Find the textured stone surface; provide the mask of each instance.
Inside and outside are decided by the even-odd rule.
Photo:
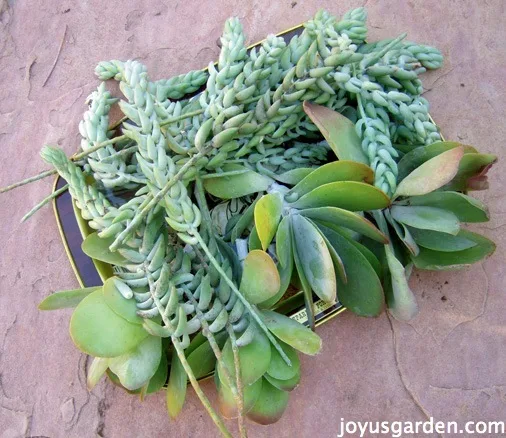
[[[491,206],[492,222],[476,227],[499,243],[492,258],[459,273],[416,273],[411,281],[421,306],[421,314],[408,325],[389,320],[386,315],[368,321],[345,313],[318,330],[324,341],[324,350],[317,358],[302,358],[303,378],[280,422],[270,427],[250,426],[251,436],[335,437],[341,417],[350,420],[422,420],[431,415],[438,420],[472,421],[506,419],[506,323],[504,246],[505,200],[502,190],[506,183],[501,163],[491,172],[491,190],[477,195]],[[69,154],[78,147],[78,122],[85,108],[84,99],[97,84],[92,71],[98,60],[141,58],[155,79],[206,65],[219,53],[215,43],[226,17],[237,14],[243,21],[251,42],[305,21],[321,6],[338,15],[360,2],[300,0],[264,1],[120,1],[76,0],[24,2],[0,0],[0,156],[2,164],[0,187],[45,168],[37,155],[42,143],[60,143]],[[26,224],[18,223],[23,214],[51,189],[52,180],[46,180],[0,196],[0,437],[35,436],[62,437],[215,436],[214,427],[191,390],[181,418],[171,423],[166,417],[163,394],[148,397],[144,403],[103,382],[90,394],[85,387],[86,358],[74,348],[67,332],[70,311],[41,314],[35,306],[49,291],[77,286],[60,240],[51,208],[46,208]],[[439,46],[447,58],[443,69],[427,75],[424,82],[434,115],[448,139],[459,140],[503,157],[503,143],[506,136],[506,110],[505,1],[396,0],[367,2],[371,38],[390,37],[408,30],[410,39]],[[205,390],[214,398],[212,384],[204,384]],[[51,73],[63,37],[61,52]]]

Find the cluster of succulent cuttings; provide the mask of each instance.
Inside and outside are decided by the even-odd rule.
[[[222,416],[237,417],[241,435],[245,435],[244,417],[266,425],[278,420],[287,406],[289,393],[298,385],[301,375],[297,351],[316,355],[322,344],[315,332],[315,299],[330,304],[338,301],[359,316],[377,316],[386,305],[396,318],[407,320],[417,313],[416,301],[407,283],[412,265],[420,269],[449,269],[479,261],[494,250],[492,241],[462,228],[460,223],[488,221],[486,206],[466,194],[469,190],[486,188],[486,171],[496,159],[471,147],[443,141],[428,112],[419,75],[442,64],[442,56],[435,48],[404,41],[405,36],[367,44],[364,8],[347,12],[340,21],[322,10],[289,40],[273,35],[248,52],[240,21],[231,18],[225,25],[219,60],[205,71],[195,71],[166,80],[151,81],[145,67],[137,61],[104,61],[95,68],[99,79],[119,81],[122,99],[113,98],[102,83],[89,98],[89,107],[79,127],[82,151],[70,160],[59,148],[44,147],[41,155],[65,179],[78,211],[91,228],[82,250],[96,262],[105,281],[103,286],[54,293],[41,303],[41,309],[75,307],[69,329],[76,346],[94,358],[87,377],[91,389],[104,374],[128,391],[144,396],[167,386],[167,409],[172,418],[182,410],[188,379],[222,434],[231,434],[201,389],[198,379],[214,372]],[[305,305],[309,329],[284,314],[299,305]],[[109,110],[117,102],[125,117],[109,127]]]

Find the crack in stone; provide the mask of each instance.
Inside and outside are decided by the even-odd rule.
[[[496,385],[492,385],[484,387],[469,388],[463,387],[450,387],[440,386],[430,385],[428,386],[432,389],[438,390],[457,391],[483,391],[499,389],[506,389],[506,384],[494,384]]]
[[[424,407],[413,390],[410,388],[409,383],[402,370],[400,365],[399,354],[397,339],[397,335],[394,329],[392,321],[390,316],[388,312],[386,312],[387,317],[392,334],[392,338],[394,354],[395,365],[402,384],[404,388],[416,406],[428,421],[432,416]],[[444,435],[438,434],[441,438]]]
[[[490,282],[487,274],[482,263],[479,264],[484,274],[486,279],[486,284],[484,298],[482,303],[482,307],[479,313],[475,316],[469,319],[463,321],[459,323],[451,329],[441,342],[441,346],[457,328],[463,325],[472,323],[482,317],[486,311],[489,295],[489,286]]]

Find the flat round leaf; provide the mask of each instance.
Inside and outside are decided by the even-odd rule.
[[[113,265],[120,266],[124,266],[129,263],[127,259],[117,252],[110,252],[109,247],[115,239],[115,236],[104,238],[99,237],[97,231],[87,236],[82,243],[81,247],[84,253],[93,259],[98,260]]]
[[[282,219],[278,227],[276,235],[276,254],[279,261],[282,267],[286,267],[291,262],[289,261],[293,258],[292,251],[291,239],[290,220],[288,216]]]
[[[265,191],[275,181],[268,177],[247,169],[239,165],[226,165],[223,170],[227,172],[237,170],[246,170],[245,172],[237,175],[232,175],[207,179],[204,180],[204,187],[206,191],[212,195],[222,199],[229,199],[236,198],[258,192]]]
[[[421,248],[419,255],[411,258],[418,269],[439,270],[458,269],[479,261],[492,254],[496,247],[492,241],[476,233],[470,232],[466,230],[461,230],[459,236],[476,243],[476,245],[470,248],[464,250],[451,252],[434,251],[429,249]]]
[[[196,348],[191,353],[187,353],[187,360],[197,379],[199,379],[211,373],[215,369],[216,359],[208,339],[206,341]],[[216,341],[220,349],[222,348],[227,338],[225,331],[214,335]]]
[[[150,380],[147,389],[146,393],[149,394],[155,393],[162,389],[167,382],[168,370],[169,367],[165,351],[162,351],[161,359],[157,370]]]
[[[239,355],[241,367],[241,376],[243,385],[250,385],[260,379],[267,369],[269,365],[271,357],[271,349],[269,340],[259,329],[251,342],[245,346],[239,347]],[[217,368],[219,375],[220,382],[226,385],[226,381],[223,376],[223,366],[227,366],[231,377],[235,380],[236,375],[232,348],[230,339],[226,342],[222,351],[223,363],[218,363]]]
[[[384,192],[377,188],[368,184],[352,181],[341,181],[323,185],[313,190],[300,198],[295,203],[291,204],[294,208],[301,209],[323,207],[336,207],[352,211],[366,211],[386,208],[390,204],[390,200]]]
[[[382,310],[384,306],[384,295],[381,283],[374,269],[360,251],[356,248],[345,238],[338,233],[328,228],[322,226],[320,229],[342,259],[347,275],[347,281],[345,284],[338,276],[337,281],[338,300],[353,312],[361,316],[377,316]]]
[[[275,177],[277,180],[285,184],[294,185],[298,183],[316,169],[313,168],[296,168],[283,173]]]
[[[287,380],[291,379],[300,373],[300,362],[296,350],[290,346],[282,342],[279,343],[281,347],[291,361],[291,367],[287,364],[276,349],[271,344],[271,360],[266,373],[276,379],[283,380]]]
[[[91,293],[101,288],[100,286],[96,287],[93,287],[62,291],[55,292],[44,299],[38,306],[39,310],[53,310],[67,308],[74,308],[86,297]]]
[[[109,367],[118,377],[122,385],[129,390],[135,390],[140,388],[147,384],[154,375],[157,370],[160,363],[162,351],[161,350],[161,339],[156,337],[148,336],[131,351],[115,358],[109,359]]]
[[[352,161],[336,161],[324,165],[316,169],[289,191],[286,195],[288,198],[293,197],[298,198],[308,193],[312,190],[322,185],[339,181],[354,181],[363,182],[371,184],[374,180],[374,174],[371,168],[365,164]]]
[[[448,183],[454,178],[458,171],[460,161],[464,155],[464,147],[458,147],[449,150],[438,155],[422,164],[403,179],[398,185],[394,197],[423,195],[436,190]]]
[[[410,227],[410,231],[417,244],[425,248],[437,251],[450,252],[464,250],[476,246],[477,243],[469,239],[462,237],[461,232],[455,236],[445,233],[428,230],[421,230]]]
[[[249,251],[258,250],[262,250],[262,245],[259,238],[256,228],[257,227],[253,227],[250,233],[248,241],[248,245]]]
[[[322,344],[321,338],[315,333],[300,323],[286,316],[270,310],[261,310],[261,314],[263,321],[272,333],[281,340],[304,354],[313,355],[317,354],[320,351]]]
[[[249,253],[244,261],[243,269],[243,273],[240,285],[240,291],[248,301],[254,304],[260,303],[267,300],[276,295],[280,288],[280,277],[275,264],[269,255],[263,251],[255,250]]]
[[[460,163],[458,171],[454,178],[443,188],[446,190],[460,191],[475,190],[479,190],[488,188],[488,184],[486,174],[491,167],[497,160],[497,156],[491,154],[469,153],[470,154],[465,154]]]
[[[230,388],[220,382],[218,385],[218,400],[221,414],[228,419],[232,419],[237,418],[238,414],[237,407],[234,397]],[[243,385],[243,402],[244,412],[246,413],[252,409],[260,394],[262,386],[263,379],[259,379],[250,385]]]
[[[87,372],[87,389],[90,391],[95,387],[107,370],[109,366],[109,359],[105,358],[95,357],[92,362]]]
[[[241,237],[244,232],[254,221],[254,211],[257,201],[258,203],[258,197],[252,204],[248,206],[248,208],[241,214],[239,219],[235,225],[232,230],[230,239],[233,244],[236,239]]]
[[[388,239],[382,232],[378,230],[374,224],[358,214],[336,207],[321,207],[302,210],[301,209],[300,214],[311,219],[332,223],[336,225],[350,229],[372,239],[385,244],[388,243]]]
[[[311,330],[315,330],[315,312],[313,296],[313,291],[305,274],[304,269],[296,248],[295,237],[293,231],[293,225],[291,225],[292,250],[295,269],[292,270],[292,277],[291,281],[294,286],[302,289],[307,318],[308,325]],[[292,221],[294,216],[291,214],[290,219]]]
[[[331,303],[335,302],[336,296],[336,277],[332,258],[325,241],[318,231],[308,220],[299,215],[293,215],[292,220],[293,233],[295,244],[295,250],[301,263],[304,274],[311,288],[320,299]]]
[[[261,390],[256,402],[247,414],[247,418],[257,423],[265,425],[274,423],[280,419],[284,412],[287,406],[289,398],[289,394],[286,392],[278,389],[265,379],[263,378]]]
[[[461,222],[485,222],[489,220],[489,213],[487,208],[481,201],[461,193],[449,191],[437,191],[425,195],[412,197],[405,199],[406,205],[419,206],[426,206],[440,208],[450,211],[457,216]]]
[[[139,325],[130,323],[118,315],[106,304],[101,288],[89,295],[80,302],[73,313],[70,323],[70,333],[73,340],[77,347],[82,351],[92,356],[105,358],[119,356],[135,348],[149,334]]]
[[[387,303],[390,313],[397,319],[401,321],[409,321],[417,315],[418,311],[418,307],[416,299],[409,286],[405,269],[401,262],[396,258],[389,245],[384,246],[386,261],[390,275],[388,277],[388,287],[385,288]]]
[[[311,103],[307,100],[303,102],[303,109],[312,121],[319,129],[333,151],[340,160],[348,160],[368,164],[368,158],[364,153],[361,146],[361,141],[356,132],[354,123],[341,114],[323,106]]]
[[[276,379],[269,375],[265,373],[264,378],[275,387],[283,391],[287,391],[289,392],[293,390],[298,386],[300,382],[301,376],[300,370],[295,376],[290,379],[284,380]]]
[[[118,290],[114,282],[114,276],[105,282],[103,288],[103,295],[105,303],[119,316],[125,319],[130,323],[142,325],[143,321],[144,320],[137,315],[137,307],[134,299],[125,299]]]
[[[401,181],[409,174],[425,162],[439,155],[444,152],[457,148],[462,147],[464,148],[464,154],[475,153],[478,151],[473,147],[455,142],[443,141],[445,142],[436,142],[426,146],[421,146],[411,150],[404,155],[398,164],[398,180]]]
[[[269,246],[276,233],[278,225],[280,221],[283,208],[283,201],[279,195],[274,193],[263,195],[256,204],[254,211],[255,227],[262,245],[262,249],[265,251]]]
[[[460,231],[460,223],[457,217],[452,212],[438,208],[433,207],[417,206],[410,207],[402,206],[393,206],[390,211],[392,218],[401,223],[414,228],[437,231],[455,235]]]
[[[171,362],[169,379],[166,392],[166,404],[169,417],[175,419],[182,409],[185,400],[187,389],[187,375],[175,349],[173,349],[172,360]]]
[[[269,299],[257,304],[261,308],[268,309],[273,307],[277,303],[281,300],[288,288],[290,284],[292,276],[293,266],[293,259],[290,259],[287,266],[283,267],[280,265],[277,266],[280,278],[280,288],[278,292],[274,296]]]

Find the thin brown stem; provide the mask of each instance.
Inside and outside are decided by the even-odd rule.
[[[237,340],[233,329],[230,324],[227,324],[227,329],[231,342],[232,349],[234,360],[235,372],[236,378],[237,398],[236,403],[237,401],[238,419],[237,417],[239,431],[242,438],[247,438],[247,432],[244,423],[244,398],[243,389],[240,370],[241,370],[239,351],[237,344]]]
[[[182,179],[187,170],[200,158],[206,154],[212,147],[208,147],[191,157],[188,162],[184,164],[174,176],[170,178],[166,184],[148,203],[138,210],[138,213],[134,217],[129,224],[116,238],[110,247],[110,251],[115,251],[121,245],[131,232],[132,232],[139,226],[143,219],[162,199],[165,196],[172,186]]]
[[[174,336],[171,336],[172,343],[194,390],[210,416],[224,437],[233,438],[231,434],[228,430],[222,419],[212,407],[210,401],[202,390],[188,362],[184,353],[184,350],[178,338]],[[165,325],[173,332],[175,329],[168,318],[158,297],[154,293],[154,289],[150,287],[151,298],[152,297]]]
[[[25,222],[27,220],[41,208],[65,191],[70,187],[67,183],[66,185],[55,191],[45,198],[40,202],[33,207],[27,214],[25,214],[21,220],[21,222]]]
[[[42,179],[49,176],[57,174],[56,168],[50,170],[44,171],[36,175],[23,180],[0,189],[0,193],[4,193],[19,187]],[[77,161],[86,156],[104,147],[115,143],[123,140],[127,138],[124,134],[120,136],[116,137],[100,143],[84,151],[74,155],[69,159],[72,161]]]

